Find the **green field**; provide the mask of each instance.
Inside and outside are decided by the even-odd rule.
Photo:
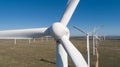
[[[38,39],[37,39],[35,43],[32,40],[30,45],[28,42],[28,40],[17,40],[17,44],[15,46],[14,41],[15,40],[0,40],[0,67],[54,67],[56,66],[55,49],[56,51],[55,46],[56,48],[55,42],[54,40],[50,40],[46,41],[47,40],[42,41]],[[119,65],[120,59],[120,40],[107,40],[105,41],[100,41],[99,44],[98,50],[100,58],[99,56],[99,67],[120,67],[120,63]],[[79,49],[82,54],[83,54],[84,58],[86,58],[86,41],[84,40],[78,40],[73,39],[71,40],[74,45],[75,43],[75,46]],[[90,47],[91,49],[91,67],[95,67],[96,56],[93,56],[92,53],[92,46]],[[73,67],[73,65],[70,59],[69,61],[69,67]],[[92,43],[93,42],[90,42],[90,46]]]

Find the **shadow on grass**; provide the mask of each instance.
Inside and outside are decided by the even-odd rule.
[[[57,63],[44,59],[40,59],[40,61],[47,62],[48,63],[55,64]]]
[[[41,61],[53,64],[57,64],[56,63],[45,59],[38,59]],[[68,67],[70,67],[69,64]]]

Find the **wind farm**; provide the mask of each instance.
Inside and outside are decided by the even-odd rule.
[[[28,43],[28,40],[22,40],[24,39],[20,40],[20,39],[18,40],[17,41],[16,45],[14,44],[14,40],[0,40],[0,59],[1,57],[0,66],[2,67],[6,67],[4,66],[11,67],[9,66],[14,67],[14,66],[19,67],[27,67],[25,66],[32,67],[49,67],[47,66],[52,67],[56,67],[56,61],[55,57],[57,56],[55,56],[56,48],[55,50],[56,45],[52,45],[56,43],[55,41],[50,39],[47,42],[45,38],[42,42],[41,39],[36,39],[36,41],[31,40],[31,44]],[[118,67],[120,66],[119,63],[119,59],[118,61],[119,57],[120,53],[119,54],[120,41],[118,40],[112,40],[107,39],[107,40],[101,42],[100,40],[99,45],[99,49],[98,47],[99,55],[99,67],[105,67],[109,66],[110,67],[117,66],[115,67],[119,66]],[[83,40],[80,36],[79,39],[75,37],[76,38],[72,37],[74,38],[71,38],[72,43],[75,44],[75,45],[81,52],[86,59],[87,61],[86,50],[86,38],[84,39]],[[96,56],[92,55],[92,40],[90,40],[90,48],[91,66],[89,67],[95,67],[96,63]],[[70,59],[69,60],[69,67],[74,67],[74,66]]]
[[[2,6],[1,10],[0,12],[2,16],[0,18],[1,18],[0,22],[3,23],[0,25],[5,27],[1,27],[0,34],[0,66],[3,67],[119,67],[119,61],[120,57],[119,48],[120,39],[118,38],[112,38],[110,39],[109,35],[113,34],[120,35],[117,33],[113,32],[112,28],[109,28],[112,30],[106,29],[101,29],[102,34],[106,37],[100,38],[98,37],[101,35],[96,34],[96,29],[94,28],[93,32],[87,33],[86,32],[91,29],[90,28],[101,24],[101,20],[105,21],[107,19],[101,18],[100,20],[101,15],[107,17],[111,18],[105,14],[102,14],[102,10],[100,16],[98,12],[91,12],[96,10],[92,9],[97,7],[90,6],[90,4],[87,0],[88,3],[86,5],[86,1],[80,0],[65,0],[57,2],[56,0],[54,2],[54,3],[50,1],[42,3],[42,1],[36,0],[37,1],[29,0],[31,1],[26,0],[24,1],[20,0],[16,1],[13,0],[13,1],[6,2],[8,1],[2,1],[0,2]],[[76,25],[74,28],[86,35],[85,37],[80,35],[73,30],[73,24]],[[100,4],[97,2],[98,4],[92,4],[99,7]],[[111,5],[109,3],[107,6],[105,5],[101,7],[107,7]],[[17,24],[16,21],[19,23],[22,22],[23,24],[21,25]],[[103,23],[102,24],[103,24],[107,27],[106,25],[108,25],[107,22]],[[84,23],[82,22],[78,23],[77,21],[81,21],[79,20],[84,21]],[[82,25],[78,28],[79,24],[81,24]],[[84,30],[83,30],[79,28],[83,28],[84,26]],[[11,21],[12,18],[14,18],[14,22],[13,20]],[[38,21],[40,20],[44,19],[43,20],[45,21]],[[114,1],[110,1],[111,4]],[[105,11],[109,11],[109,7],[108,9]],[[97,8],[96,11],[100,11]],[[49,15],[48,12],[52,12]],[[93,2],[94,3],[94,1],[92,0],[91,3]],[[45,5],[43,6],[41,8],[41,5]],[[23,23],[27,22],[25,25]],[[101,41],[96,41],[99,39]],[[52,5],[56,5],[57,6],[52,6]],[[89,13],[89,9],[90,7],[90,11]],[[7,22],[11,22],[11,24],[9,23]],[[38,28],[34,28],[34,26],[36,27]],[[99,1],[102,3],[104,2]],[[12,27],[9,26],[12,25]],[[6,29],[3,28],[6,27]],[[89,35],[92,34],[92,36]],[[84,9],[82,8],[85,7]],[[87,13],[84,12],[86,11]],[[8,26],[3,26],[6,25]]]

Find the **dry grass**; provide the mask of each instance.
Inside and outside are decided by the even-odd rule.
[[[107,40],[102,43],[104,44],[101,44],[99,48],[100,58],[100,67],[120,67],[120,63],[119,65],[120,61],[120,40]]]
[[[55,46],[56,48],[55,42],[54,40],[50,40],[46,41],[46,39],[44,42],[40,40],[36,40],[36,42],[31,41],[31,44],[28,43],[28,40],[17,40],[17,44],[15,46],[14,41],[15,40],[0,40],[0,67],[55,67],[56,64],[55,59],[55,49],[56,51]],[[120,63],[119,65],[120,59],[120,41],[118,40],[106,40],[108,41],[104,41],[100,42],[99,48],[99,52],[98,50],[100,56],[99,61],[100,59],[99,67],[120,67]],[[86,58],[86,41],[82,40],[75,40],[73,39],[71,40],[74,45],[75,43],[75,46],[79,49],[82,54],[83,54],[84,58]],[[96,56],[94,56],[92,55],[92,51],[91,49],[91,66],[92,67],[96,66],[95,65]],[[72,67],[73,67],[73,65],[69,59],[69,66]],[[92,49],[92,45],[91,47],[91,48]],[[92,42],[90,43],[92,44]]]

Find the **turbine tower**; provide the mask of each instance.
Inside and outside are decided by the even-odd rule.
[[[75,67],[88,67],[88,66],[85,60],[80,52],[75,47],[69,39],[69,37],[70,33],[68,28],[67,25],[71,18],[80,0],[68,0],[67,6],[65,11],[60,21],[58,22],[53,23],[49,28],[41,28],[27,29],[11,30],[0,31],[0,39],[28,39],[37,38],[45,36],[51,36],[55,38],[57,46],[56,47],[56,67],[68,67],[68,61],[67,57],[68,55],[71,59]],[[9,33],[10,32],[12,33]]]

